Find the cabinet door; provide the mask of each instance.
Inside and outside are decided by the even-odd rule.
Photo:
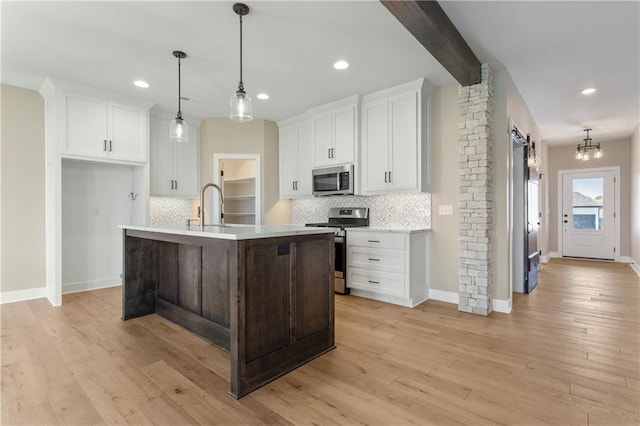
[[[333,134],[334,150],[332,153],[332,160],[334,164],[349,163],[353,163],[355,156],[355,141],[356,137],[355,132],[356,128],[355,123],[355,106],[349,106],[333,113]]]
[[[305,196],[313,194],[312,193],[312,127],[310,122],[298,125],[296,130],[297,138],[297,159],[298,169],[297,173],[296,196]]]
[[[169,140],[169,123],[162,120],[151,120],[150,124],[150,176],[151,194],[157,196],[174,195],[172,181],[174,177],[173,171],[174,167],[173,162],[173,144]]]
[[[291,198],[296,196],[295,185],[295,181],[298,180],[298,155],[297,130],[294,124],[289,126],[284,126],[279,129],[279,188],[280,198]]]
[[[390,141],[391,147],[391,188],[396,189],[408,190],[411,189],[418,189],[418,163],[419,159],[418,140],[418,106],[417,92],[413,92],[390,99],[389,103],[391,123]]]
[[[189,128],[189,141],[185,143],[174,142],[174,163],[175,195],[182,197],[198,198],[199,188],[199,128],[191,125]]]
[[[104,157],[106,153],[105,149],[107,137],[107,104],[105,100],[92,98],[84,96],[72,94],[66,94],[64,97],[64,108],[63,129],[67,136],[62,138],[60,149],[61,153],[94,157]]]
[[[389,147],[388,143],[389,139],[389,109],[387,100],[383,100],[363,106],[363,193],[368,193],[385,192],[388,188],[387,178],[389,169],[388,164]]]
[[[332,113],[331,112],[320,115],[313,118],[314,158],[313,167],[324,166],[333,164],[332,155],[332,150],[334,147],[332,137]]]
[[[109,157],[115,159],[141,162],[145,162],[147,158],[146,145],[147,130],[145,125],[146,123],[146,111],[141,109],[131,107],[115,103],[109,103],[108,113],[109,135],[109,140],[111,143],[109,149]]]

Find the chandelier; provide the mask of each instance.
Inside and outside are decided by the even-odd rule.
[[[589,135],[589,132],[593,129],[589,128],[583,130],[588,134],[583,140],[584,144],[578,144],[576,150],[576,154],[575,158],[578,160],[586,161],[590,160],[590,151],[595,150],[592,158],[602,158],[603,154],[599,143],[595,145],[592,143],[592,139]]]

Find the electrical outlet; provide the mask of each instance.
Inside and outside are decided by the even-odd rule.
[[[453,215],[453,206],[451,205],[441,205],[438,207],[438,211],[439,215]]]

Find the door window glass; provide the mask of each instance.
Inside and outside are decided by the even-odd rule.
[[[604,221],[603,220],[603,206],[604,178],[587,178],[583,179],[572,179],[572,213],[573,219],[572,226],[574,230],[603,230]]]

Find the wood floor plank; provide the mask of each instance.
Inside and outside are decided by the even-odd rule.
[[[615,263],[554,259],[541,270],[539,284],[530,295],[513,294],[513,313],[481,317],[460,312],[455,305],[430,300],[413,309],[350,296],[336,296],[336,349],[236,401],[229,396],[229,354],[155,314],[121,322],[121,288],[112,288],[63,296],[63,307],[53,308],[44,300],[0,305],[1,380],[2,424],[174,424],[388,425],[509,424],[524,425],[557,424],[636,426],[640,424],[640,279],[628,266]]]

